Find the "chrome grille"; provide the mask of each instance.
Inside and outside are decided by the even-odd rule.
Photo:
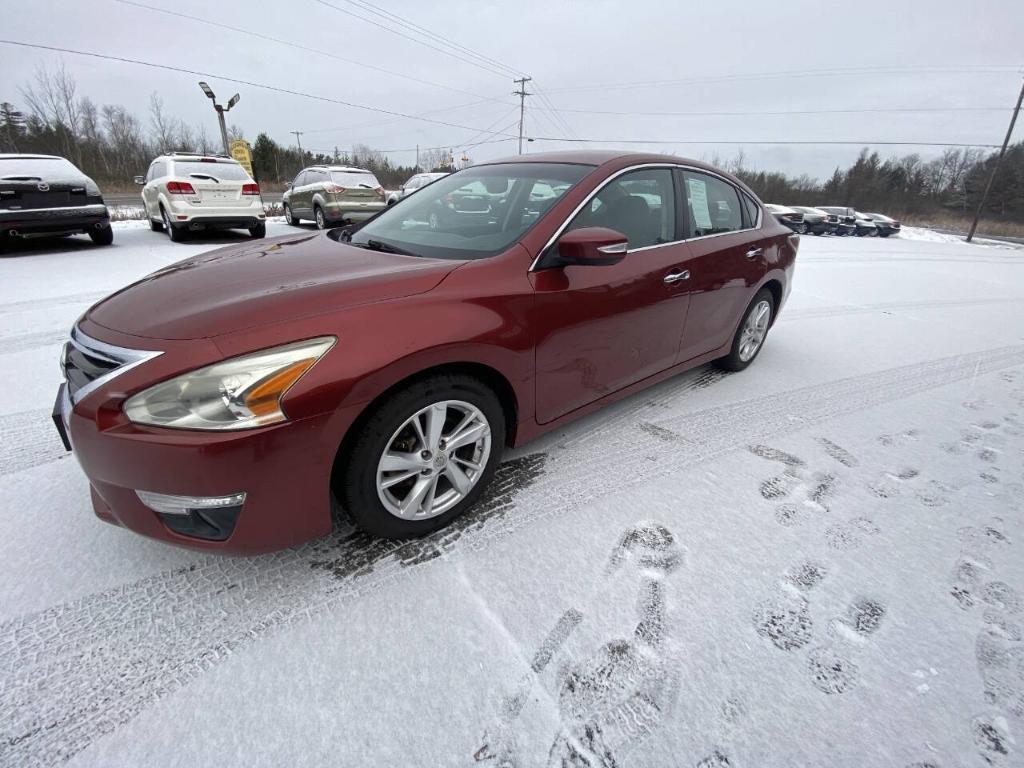
[[[75,327],[72,331],[70,341],[65,343],[61,359],[61,367],[68,385],[68,392],[72,403],[76,403],[102,384],[146,361],[159,356],[162,352],[124,348],[102,342],[88,336]]]

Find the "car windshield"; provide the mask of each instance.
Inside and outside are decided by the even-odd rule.
[[[56,176],[66,177],[71,176],[79,177],[84,174],[69,161],[63,158],[53,158],[47,157],[37,158],[9,157],[0,159],[0,178],[13,177],[31,177],[52,178]]]
[[[236,163],[193,161],[176,161],[174,163],[175,176],[185,176],[196,175],[210,177],[225,181],[251,181],[250,177],[243,167]]]
[[[467,169],[434,182],[415,195],[408,197],[365,224],[352,235],[351,243],[363,247],[397,250],[426,257],[458,259],[482,258],[502,252],[523,236],[572,187],[594,169],[588,165],[548,163],[509,163],[481,166]]]
[[[363,187],[371,189],[375,189],[381,186],[374,174],[369,172],[345,171],[331,171],[331,178],[332,182],[345,188],[356,187]]]

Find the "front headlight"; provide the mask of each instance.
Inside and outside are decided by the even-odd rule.
[[[156,385],[128,399],[124,406],[125,415],[135,423],[172,428],[206,430],[233,430],[257,427],[286,420],[281,401],[286,391],[332,347],[336,340],[332,335],[277,347],[216,363]]]

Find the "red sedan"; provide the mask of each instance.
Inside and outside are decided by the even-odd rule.
[[[712,361],[737,371],[754,361],[789,292],[799,238],[777,222],[740,180],[701,163],[668,156],[596,152],[535,154],[478,165],[441,179],[353,230],[312,231],[215,250],[159,271],[97,303],[77,323],[61,358],[65,377],[55,405],[55,423],[88,477],[98,517],[170,543],[223,551],[256,552],[289,546],[330,532],[334,500],[367,532],[386,537],[418,537],[470,510],[498,466],[503,450],[688,368]]]

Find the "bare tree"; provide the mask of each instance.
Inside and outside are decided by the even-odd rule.
[[[79,103],[77,97],[77,85],[63,61],[53,73],[41,65],[37,68],[32,82],[21,89],[22,94],[35,116],[60,136],[63,153],[81,163],[81,158],[77,139],[80,130],[81,116]]]
[[[154,91],[150,98],[150,121],[153,141],[156,145],[157,152],[165,152],[171,151],[175,148],[175,124],[174,119],[165,114],[161,97]]]

